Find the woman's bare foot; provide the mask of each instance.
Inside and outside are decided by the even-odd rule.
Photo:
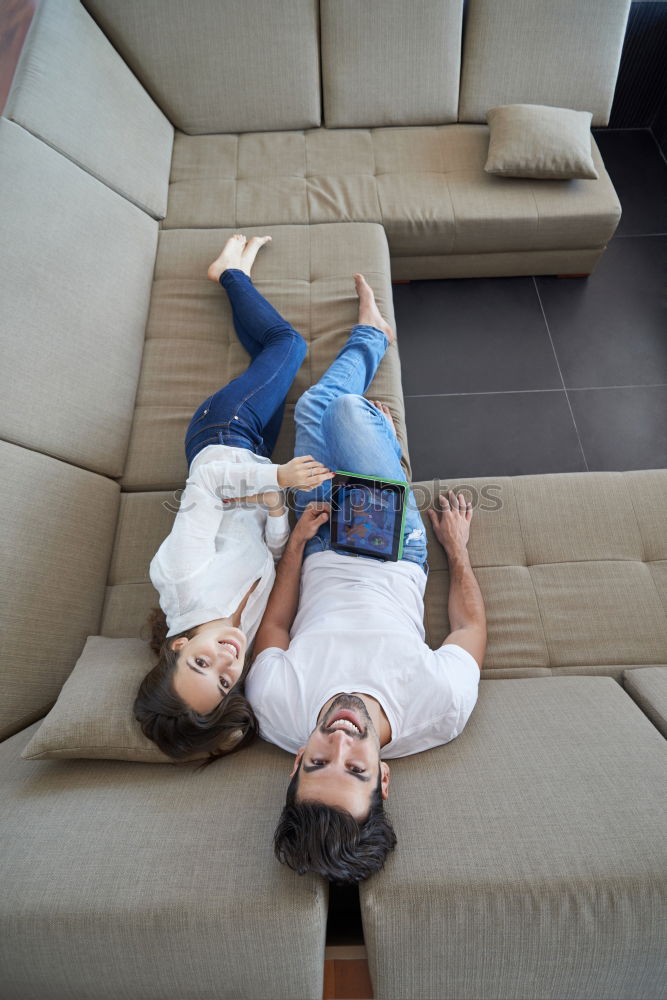
[[[380,401],[376,400],[371,400],[372,404],[383,414],[396,437],[396,427],[390,410],[388,406]]]
[[[386,334],[390,344],[395,341],[395,332],[383,318],[377,306],[372,288],[368,284],[362,274],[355,274],[354,276],[357,293],[359,297],[359,313],[358,324],[376,327]]]
[[[258,251],[261,246],[272,239],[272,236],[254,237],[249,240],[242,234],[235,234],[227,240],[221,253],[209,267],[206,276],[211,280],[218,282],[223,272],[227,269],[238,269],[250,276],[252,266]]]

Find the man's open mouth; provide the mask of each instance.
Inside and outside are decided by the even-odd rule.
[[[355,736],[361,737],[365,735],[365,728],[362,721],[356,713],[348,709],[342,709],[335,712],[331,720],[327,722],[325,727],[328,732],[340,729]]]

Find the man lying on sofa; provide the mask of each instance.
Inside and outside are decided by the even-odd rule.
[[[360,882],[379,869],[397,840],[382,807],[389,793],[390,771],[382,757],[392,758],[417,753],[452,740],[461,732],[475,704],[486,643],[484,603],[466,552],[473,507],[460,495],[441,496],[442,511],[429,511],[436,536],[447,552],[450,574],[448,610],[452,630],[435,652],[424,643],[423,600],[427,572],[425,531],[412,494],[406,517],[402,558],[393,562],[331,551],[328,519],[330,482],[313,492],[297,494],[298,512],[312,524],[288,541],[255,643],[256,658],[246,681],[246,694],[256,712],[263,737],[296,755],[284,809],[275,833],[275,855],[299,873],[316,872],[334,882]],[[394,333],[379,313],[373,297],[359,284],[360,320],[342,351],[317,385],[308,390],[296,404],[296,455],[311,454],[330,468],[401,480],[400,450],[388,408],[362,397]]]

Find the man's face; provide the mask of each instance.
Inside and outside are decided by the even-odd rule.
[[[175,693],[188,705],[200,714],[207,714],[214,710],[241,676],[247,644],[246,636],[241,630],[222,621],[205,624],[194,629],[190,639],[183,637],[173,641],[172,648],[177,654],[177,665],[172,682]]]
[[[377,785],[379,767],[381,776],[382,798],[387,799],[389,780],[389,767],[380,760],[380,741],[372,721],[361,698],[351,694],[337,695],[319,720],[306,745],[297,754],[292,777],[301,763],[297,796],[297,802],[316,801],[350,812],[358,821],[364,820],[369,812],[371,796]]]

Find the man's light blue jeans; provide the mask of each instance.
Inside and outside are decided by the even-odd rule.
[[[330,469],[396,480],[405,480],[405,474],[400,463],[401,449],[393,431],[383,414],[364,397],[388,345],[388,340],[383,332],[372,326],[358,325],[353,328],[346,344],[320,380],[300,397],[295,409],[296,436],[295,456],[310,454]],[[403,559],[417,563],[425,569],[427,556],[425,531],[412,491],[410,491],[404,534]],[[296,492],[297,517],[301,515],[306,505],[313,500],[330,501],[332,484],[328,481],[316,490]],[[330,528],[328,523],[320,528],[317,535],[306,544],[305,556],[330,548]]]

